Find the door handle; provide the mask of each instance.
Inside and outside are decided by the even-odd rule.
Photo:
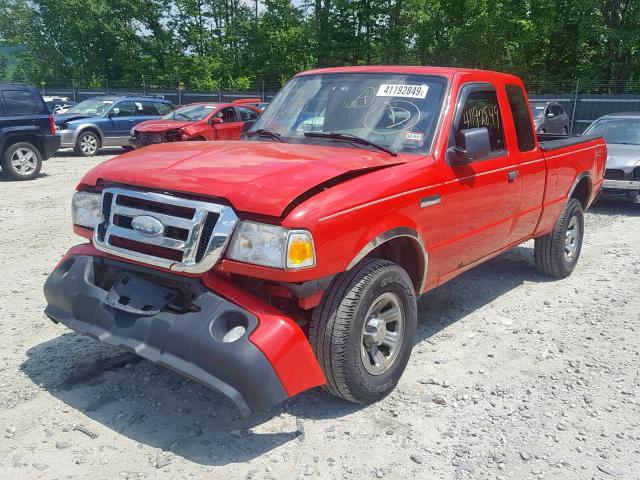
[[[516,170],[512,170],[507,173],[508,182],[510,183],[514,182],[517,179],[518,175],[518,171]]]

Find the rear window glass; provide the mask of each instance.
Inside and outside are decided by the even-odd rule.
[[[533,128],[524,94],[521,87],[514,85],[507,85],[506,90],[507,96],[514,122],[519,151],[530,151],[535,147],[535,143],[533,135]],[[535,111],[540,111],[540,107],[535,107]],[[544,111],[544,107],[542,107],[542,112]]]
[[[34,98],[30,91],[18,90],[4,90],[2,93],[7,115],[31,115],[40,113],[40,107]]]

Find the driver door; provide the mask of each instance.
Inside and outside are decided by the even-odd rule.
[[[224,107],[214,114],[213,114],[212,118],[216,118],[220,119],[219,123],[212,123],[212,127],[215,132],[215,140],[227,140],[238,139],[242,123],[238,120],[235,108],[233,107]],[[234,135],[235,130],[238,130],[237,138]]]
[[[109,139],[106,143],[110,145],[128,145],[129,143],[130,130],[134,126],[136,119],[136,109],[133,101],[122,101],[115,104],[109,112],[110,124],[110,131],[105,131],[105,138]]]
[[[514,161],[508,150],[502,112],[508,111],[508,105],[503,91],[498,91],[493,84],[481,83],[465,84],[460,91],[450,134],[448,148],[442,168],[444,182],[441,200],[447,215],[447,221],[443,222],[442,239],[438,254],[440,258],[440,280],[445,281],[469,266],[508,245],[514,216],[518,213],[521,194],[521,184]],[[453,149],[460,130],[481,127],[488,128],[492,151],[484,158],[479,158],[470,163],[460,161]]]

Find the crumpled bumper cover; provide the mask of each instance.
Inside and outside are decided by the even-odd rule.
[[[149,360],[168,367],[221,392],[233,401],[244,416],[275,406],[301,389],[284,385],[267,356],[250,338],[262,328],[269,328],[267,337],[279,335],[267,321],[263,327],[257,316],[216,294],[197,280],[95,256],[73,255],[63,260],[45,282],[44,291],[47,302],[46,315],[74,330],[106,343],[126,348]],[[127,292],[133,306],[137,294],[136,289],[153,289],[153,278],[160,278],[163,285],[175,285],[192,296],[193,309],[177,313],[163,307],[160,311],[138,312],[133,308],[114,306],[113,295],[96,276],[102,275],[106,267],[112,277],[120,272],[129,272],[132,276],[141,275],[143,280],[132,283],[132,290]],[[240,339],[225,344],[221,339],[229,327],[237,324],[245,326],[246,332]],[[319,368],[314,356],[308,388],[324,383],[324,377],[313,376]],[[287,330],[283,328],[283,334],[291,336]],[[296,366],[304,369],[305,364]],[[140,297],[147,295],[141,291]]]

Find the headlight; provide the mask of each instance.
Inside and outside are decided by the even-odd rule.
[[[72,220],[74,224],[93,229],[99,220],[100,214],[100,209],[101,193],[81,192],[75,193],[72,199]]]
[[[294,269],[315,266],[315,255],[312,237],[308,231],[292,230],[277,226],[255,222],[243,221],[238,226],[233,236],[229,250],[228,258],[247,263],[277,268],[285,268]]]

